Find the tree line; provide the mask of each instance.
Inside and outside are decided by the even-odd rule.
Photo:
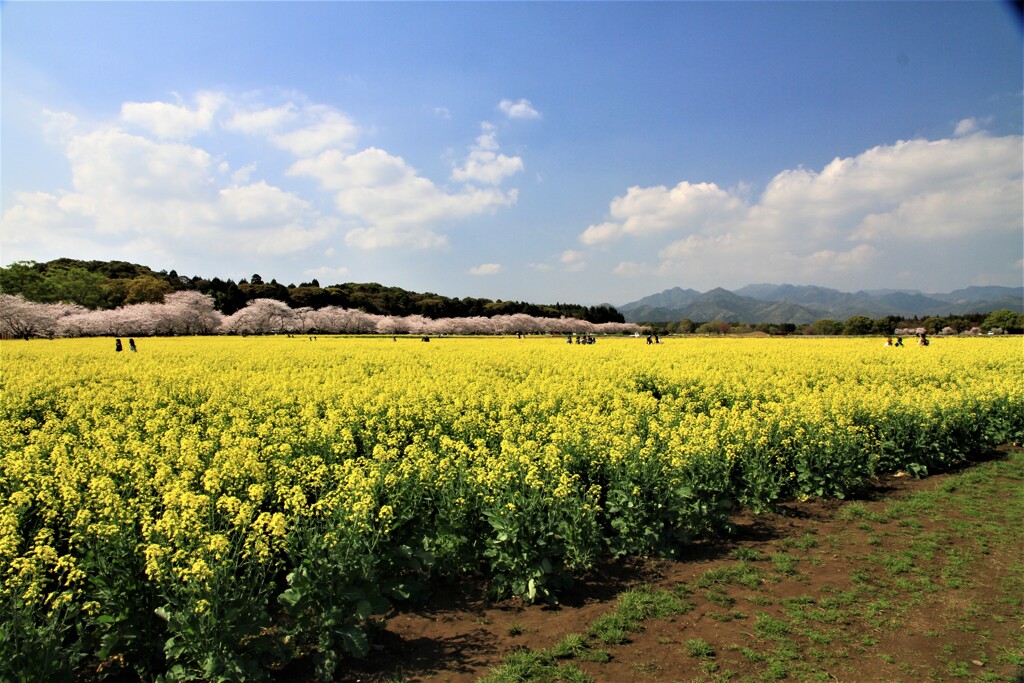
[[[720,321],[697,322],[687,319],[672,322],[642,323],[643,326],[663,335],[676,334],[744,334],[759,332],[775,335],[805,334],[810,335],[894,336],[900,330],[921,330],[930,335],[968,334],[974,331],[986,332],[997,330],[1006,333],[1018,334],[1024,332],[1024,314],[1015,313],[1007,308],[998,311],[945,316],[907,317],[892,315],[874,319],[861,315],[853,316],[844,321],[828,319],[820,319],[808,325],[799,326],[791,323],[760,323],[756,324]]]
[[[363,311],[368,314],[395,317],[417,315],[432,319],[505,316],[519,314],[542,318],[573,318],[596,324],[624,322],[624,317],[612,305],[586,306],[569,303],[542,304],[471,297],[453,298],[429,292],[420,293],[373,283],[343,283],[322,287],[316,279],[306,283],[282,285],[272,278],[268,283],[258,274],[239,280],[181,276],[174,270],[157,272],[146,266],[120,261],[88,261],[63,258],[47,262],[21,261],[0,269],[0,293],[19,295],[31,302],[73,304],[92,310],[112,310],[128,305],[163,302],[165,296],[174,292],[193,291],[210,297],[217,312],[230,317],[255,299],[270,299],[279,301],[294,309],[318,309],[330,307]]]

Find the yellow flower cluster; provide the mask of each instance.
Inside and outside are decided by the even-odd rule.
[[[556,339],[441,339],[429,344],[373,338],[151,338],[139,354],[113,354],[110,339],[4,342],[0,413],[0,602],[52,609],[67,601],[103,600],[89,581],[97,553],[126,553],[133,562],[104,561],[104,572],[136,563],[154,594],[163,595],[177,585],[208,586],[200,612],[216,608],[216,586],[244,563],[283,577],[304,556],[294,531],[321,524],[329,547],[379,548],[420,544],[466,572],[478,568],[481,546],[513,543],[515,519],[528,519],[555,539],[570,566],[578,527],[609,528],[621,539],[650,536],[651,542],[635,548],[608,538],[586,541],[599,550],[656,551],[723,500],[763,507],[779,496],[844,495],[879,470],[946,465],[971,449],[1020,434],[1024,403],[1024,356],[1019,339],[942,339],[927,347],[886,348],[876,339],[670,339],[654,347],[634,339],[605,339],[582,348]]]

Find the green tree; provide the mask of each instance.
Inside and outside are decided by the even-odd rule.
[[[866,335],[872,333],[873,321],[869,318],[865,316],[853,316],[848,319],[843,327],[843,335]]]
[[[90,309],[103,308],[107,305],[107,278],[100,273],[91,271],[80,267],[71,268],[52,268],[48,270],[46,277],[49,291],[53,301],[60,301],[66,303],[74,303]]]
[[[152,302],[162,302],[164,295],[169,293],[174,290],[166,281],[152,276],[140,276],[131,280],[128,286],[124,304],[130,304]]]
[[[732,327],[730,323],[725,321],[716,320],[711,322],[705,323],[701,325],[697,328],[697,332],[701,334],[728,334]]]
[[[48,286],[40,265],[33,261],[17,261],[4,268],[0,268],[0,292],[12,295],[22,295],[26,300],[39,302],[48,300]]]
[[[295,307],[299,308],[303,307],[320,308],[329,305],[331,296],[328,291],[317,286],[304,284],[298,287],[290,288],[289,292],[291,304]]]
[[[822,319],[814,322],[806,328],[807,333],[813,335],[837,335],[842,334],[844,327],[843,323],[834,320],[826,319]]]
[[[1003,309],[993,312],[988,315],[982,323],[982,329],[989,330],[995,328],[1000,328],[1007,332],[1014,333],[1019,333],[1024,331],[1024,314],[1019,314],[1007,309]]]

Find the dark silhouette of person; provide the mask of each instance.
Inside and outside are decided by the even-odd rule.
[[[115,351],[120,353],[123,349],[122,343],[120,338],[115,339]]]

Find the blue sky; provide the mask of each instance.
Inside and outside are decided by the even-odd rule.
[[[72,258],[127,260],[183,274],[240,278],[256,273],[285,283],[367,281],[460,297],[622,304],[673,286],[706,290],[762,282],[821,285],[843,289],[909,288],[937,292],[973,285],[1022,285],[1024,256],[1021,29],[1009,5],[981,2],[628,2],[401,3],[319,2],[7,2],[0,6],[2,65],[2,148],[0,262]]]

